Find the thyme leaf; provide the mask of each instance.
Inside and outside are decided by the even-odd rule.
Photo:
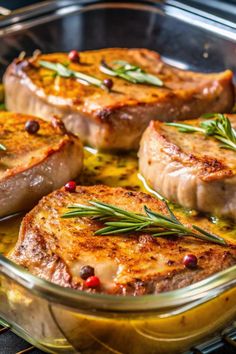
[[[47,69],[54,71],[58,76],[66,78],[75,78],[79,80],[82,84],[91,85],[99,87],[105,90],[107,90],[107,89],[103,84],[102,80],[98,79],[97,78],[81,72],[69,69],[67,65],[64,65],[60,63],[54,63],[47,61],[45,61],[41,60],[40,62],[39,60],[39,65]]]
[[[108,75],[121,78],[132,83],[139,84],[147,84],[160,87],[163,86],[163,82],[156,76],[147,73],[137,65],[133,65],[125,61],[115,61],[113,62],[113,66],[109,66],[105,61],[106,60],[102,60],[100,66],[100,71]]]

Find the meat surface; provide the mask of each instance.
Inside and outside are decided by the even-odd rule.
[[[144,205],[157,212],[167,214],[166,205],[150,195],[139,192],[134,192],[121,188],[113,188],[99,185],[90,187],[78,187],[75,193],[66,192],[64,188],[56,191],[42,199],[36,207],[25,216],[22,223],[18,242],[11,254],[10,259],[26,268],[32,273],[62,286],[88,291],[96,291],[87,289],[79,274],[81,266],[88,265],[94,267],[96,275],[100,278],[101,286],[97,291],[113,294],[132,295],[140,295],[148,293],[157,293],[183,287],[193,283],[236,263],[236,250],[234,245],[228,246],[222,246],[197,240],[189,237],[175,238],[154,238],[144,233],[113,236],[97,236],[93,233],[103,225],[94,219],[78,218],[65,219],[60,217],[68,210],[67,206],[77,203],[86,204],[91,200],[97,200],[112,204],[130,211],[144,213]],[[198,258],[198,267],[194,270],[187,269],[183,263],[184,255],[194,253]],[[187,216],[182,216],[181,221],[187,223]]]
[[[200,133],[184,133],[180,132],[174,127],[168,126],[160,122],[151,122],[143,135],[140,146],[139,155],[139,165],[141,173],[145,178],[149,185],[168,199],[185,207],[211,213],[216,215],[230,217],[236,220],[236,152],[220,148],[220,142],[213,137],[208,137]],[[193,125],[198,126],[203,119],[199,119],[183,122]],[[233,127],[236,128],[236,115],[228,115]]]
[[[4,77],[5,92],[7,108],[12,111],[37,115],[47,120],[55,114],[60,117],[68,130],[79,135],[83,142],[100,149],[119,149],[123,150],[138,149],[140,139],[143,132],[151,120],[170,121],[174,118],[179,120],[195,118],[206,112],[230,112],[234,102],[234,92],[232,82],[232,72],[228,70],[224,72],[207,74],[179,70],[165,63],[157,53],[146,49],[128,49],[114,48],[82,52],[80,54],[80,63],[70,63],[66,53],[59,53],[40,55],[34,58],[22,60],[15,60],[8,68]],[[158,76],[164,83],[164,87],[158,87],[142,84],[135,84],[113,76],[114,88],[109,92],[98,87],[85,85],[73,78],[64,78],[53,75],[51,71],[39,66],[39,60],[44,60],[56,63],[69,64],[69,68],[93,76],[102,80],[109,77],[98,69],[102,58],[109,64],[116,60],[124,60],[132,64],[137,65],[149,73]]]
[[[82,145],[79,139],[71,134],[66,132],[63,124],[55,119],[50,123],[35,117],[14,113],[0,112],[0,143],[6,147],[6,151],[0,151],[0,217],[5,216],[17,212],[27,210],[31,207],[43,196],[62,186],[65,182],[76,177],[79,173],[82,167],[83,155],[83,150]],[[25,123],[29,120],[35,120],[40,124],[40,128],[36,134],[29,134],[25,129]]]

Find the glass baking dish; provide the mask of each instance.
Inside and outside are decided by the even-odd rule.
[[[223,271],[193,285],[177,290],[157,295],[148,295],[137,297],[125,297],[97,294],[90,294],[60,287],[31,275],[25,270],[9,261],[6,257],[0,254],[0,313],[1,321],[10,325],[15,332],[43,350],[53,353],[74,353],[78,352],[87,354],[110,353],[136,354],[181,353],[218,331],[236,318],[236,266]],[[184,9],[175,1],[160,2],[154,1],[72,1],[64,2],[52,1],[47,11],[47,1],[38,14],[38,7],[30,7],[30,17],[23,13],[10,16],[0,30],[0,52],[1,74],[13,58],[23,51],[30,55],[37,48],[44,52],[65,51],[75,48],[79,50],[94,49],[105,47],[144,47],[156,50],[163,55],[168,62],[181,68],[204,71],[218,71],[229,68],[236,72],[235,52],[236,48],[236,31],[233,23],[213,19],[209,14],[190,8]]]

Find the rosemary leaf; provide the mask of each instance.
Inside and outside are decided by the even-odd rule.
[[[145,214],[134,213],[117,207],[116,206],[98,201],[89,201],[89,205],[77,204],[68,207],[69,211],[62,215],[61,218],[82,217],[94,218],[104,224],[104,227],[99,229],[95,232],[95,235],[118,235],[133,232],[146,232],[150,234],[154,237],[160,237],[174,235],[179,237],[188,236],[194,237],[206,241],[224,245],[226,244],[225,240],[222,238],[198,227],[194,225],[190,228],[181,223],[170,209],[167,203],[166,204],[169,215],[165,215],[155,212],[144,206],[144,210]]]
[[[218,239],[221,243],[222,239],[222,238],[214,234],[212,234],[201,228],[195,225],[191,226],[196,230],[208,237],[210,239]]]
[[[145,213],[149,216],[148,217],[154,220],[158,217],[160,218],[161,217],[166,220],[169,221],[169,218],[163,215],[152,211],[148,208],[146,207],[148,206],[144,206]]]
[[[130,226],[132,227],[120,228],[110,227],[101,229],[95,232],[95,235],[104,235],[102,236],[110,235],[126,233],[132,231],[136,231],[136,227],[134,226]]]
[[[180,132],[189,133],[196,132],[200,132],[204,133],[205,132],[204,129],[202,129],[198,127],[193,126],[189,124],[179,123],[172,122],[170,123],[165,123],[165,125],[172,126],[178,128],[178,129]]]
[[[174,222],[178,224],[182,224],[180,222],[176,217],[170,208],[166,200],[164,202],[166,206],[166,208],[167,208],[171,218],[173,221]]]

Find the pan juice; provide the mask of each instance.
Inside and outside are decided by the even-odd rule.
[[[99,152],[91,148],[85,148],[84,155],[85,155],[83,173],[77,178],[77,184],[86,185],[104,184],[115,187],[122,187],[136,191],[151,192],[146,190],[142,182],[138,176],[138,161],[136,153],[122,154],[114,154]],[[187,210],[175,205],[171,205],[172,209],[179,218],[183,217],[186,219],[187,216],[189,224],[196,224],[203,228],[205,228],[214,233],[236,243],[236,224],[229,220],[221,220],[217,218],[204,216],[195,211]],[[5,221],[0,221],[0,253],[7,255],[15,245],[18,237],[20,226],[23,215],[17,217],[11,218]]]

